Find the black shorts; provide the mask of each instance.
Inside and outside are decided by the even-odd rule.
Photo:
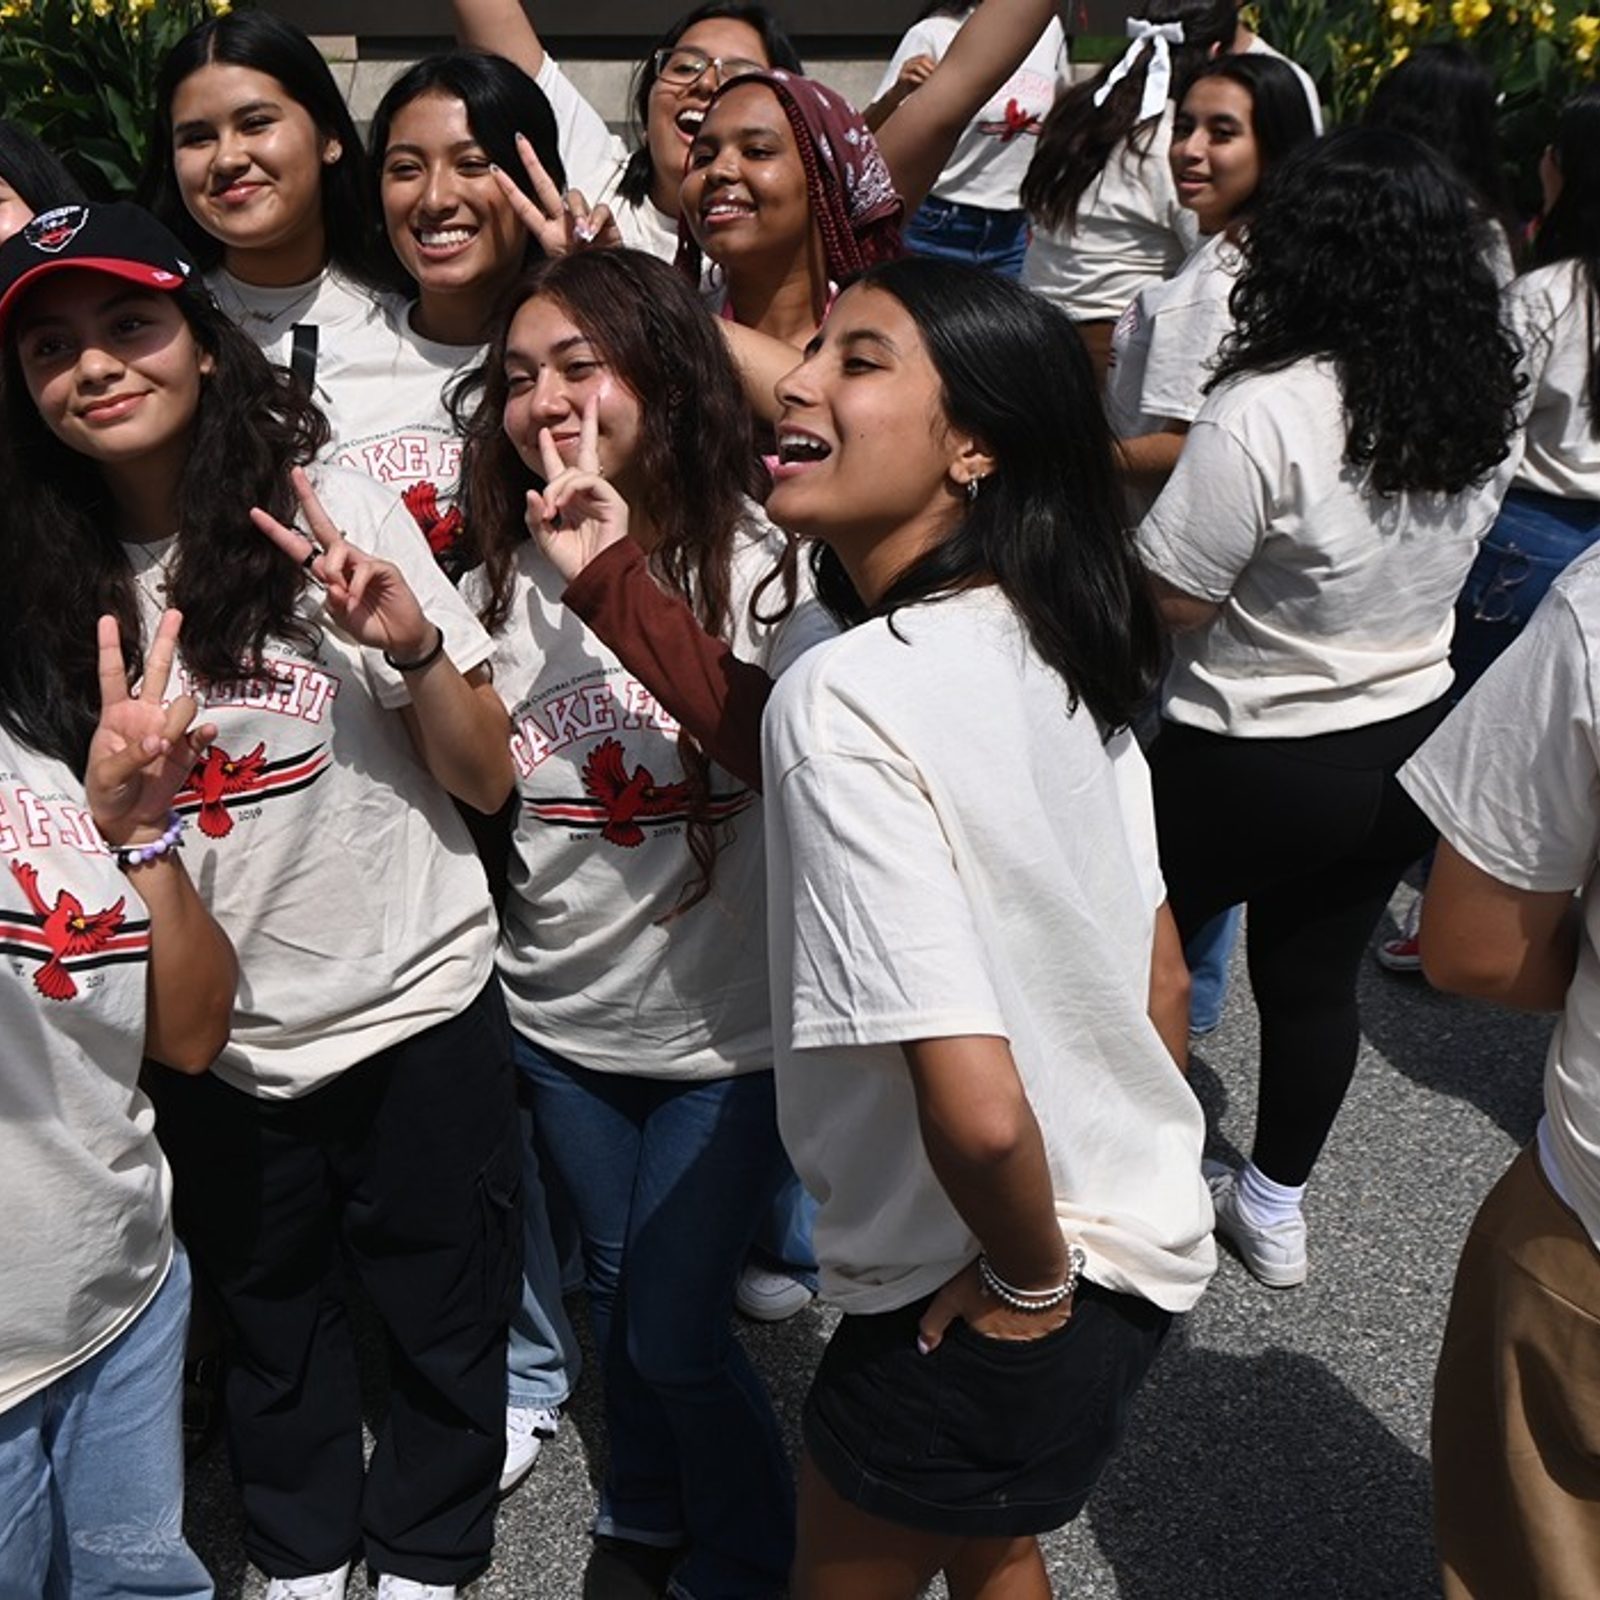
[[[1072,1317],[1059,1330],[1028,1342],[989,1339],[956,1320],[931,1355],[918,1353],[917,1323],[929,1300],[881,1314],[845,1316],[824,1353],[803,1412],[804,1441],[812,1460],[838,1495],[871,1515],[918,1530],[966,1538],[1017,1537],[1057,1529],[1077,1515],[1124,1431],[1130,1404],[1171,1322],[1170,1314],[1141,1299],[1082,1282]]]

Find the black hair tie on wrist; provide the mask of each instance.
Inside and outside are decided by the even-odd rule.
[[[397,660],[386,650],[382,652],[382,659],[392,669],[402,674],[417,672],[431,665],[444,652],[445,638],[442,627],[436,624],[436,640],[433,646],[422,656],[416,660],[405,662]]]

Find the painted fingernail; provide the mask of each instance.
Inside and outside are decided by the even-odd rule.
[[[916,1342],[919,1353],[925,1356],[931,1353],[934,1347],[923,1335],[919,1333]]]

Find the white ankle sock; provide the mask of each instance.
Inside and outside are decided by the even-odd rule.
[[[1236,1174],[1235,1189],[1239,1208],[1245,1219],[1262,1228],[1299,1218],[1305,1186],[1290,1186],[1277,1183],[1263,1174],[1253,1161],[1246,1161]]]

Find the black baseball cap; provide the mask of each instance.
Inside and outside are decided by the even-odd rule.
[[[193,270],[184,246],[144,208],[129,202],[63,205],[38,214],[0,246],[0,338],[24,290],[43,275],[66,269],[97,271],[166,293],[183,288]]]

